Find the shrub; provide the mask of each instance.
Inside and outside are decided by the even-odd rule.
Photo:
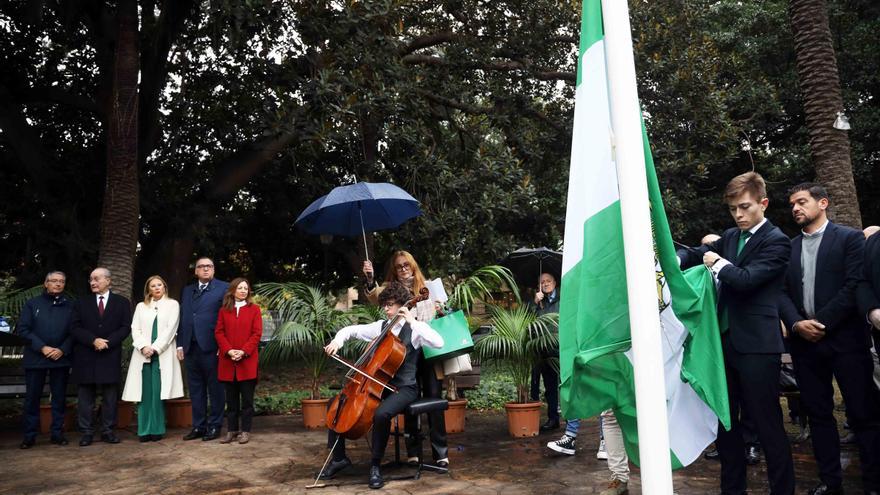
[[[474,389],[468,392],[466,397],[468,402],[467,407],[472,409],[487,410],[504,410],[504,404],[510,402],[512,398],[516,396],[516,388],[513,378],[508,374],[497,372],[487,372],[484,367],[481,375],[480,384]]]
[[[254,404],[255,414],[260,415],[273,415],[288,414],[293,410],[301,408],[303,399],[309,399],[312,394],[310,390],[296,390],[292,391],[282,392],[264,396],[259,396],[254,398]],[[333,398],[337,393],[322,385],[319,390],[319,396],[322,398]]]

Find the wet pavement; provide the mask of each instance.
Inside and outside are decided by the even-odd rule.
[[[37,445],[29,450],[19,450],[20,433],[6,428],[0,435],[0,494],[74,494],[91,493],[114,494],[142,493],[183,494],[258,494],[307,493],[314,495],[343,493],[434,494],[595,494],[604,489],[610,479],[606,463],[595,458],[598,439],[596,419],[582,422],[576,456],[566,456],[550,451],[544,444],[561,436],[561,430],[530,439],[509,438],[504,414],[468,411],[466,432],[450,435],[450,475],[424,473],[419,480],[389,481],[381,493],[367,489],[366,482],[370,456],[366,440],[348,442],[348,452],[354,465],[324,487],[306,490],[326,457],[326,432],[305,430],[299,415],[256,417],[251,442],[245,445],[180,440],[187,430],[171,430],[163,441],[140,444],[133,429],[118,431],[122,444],[113,445],[97,442],[83,449],[77,445],[79,434],[68,433],[70,445],[62,447],[49,444],[48,435],[39,436]],[[719,462],[701,459],[690,466],[673,474],[674,487],[677,494],[718,494]],[[818,483],[809,444],[793,445],[799,494]],[[852,445],[843,447],[845,487],[851,494],[860,492],[858,454]],[[748,469],[750,494],[768,493],[764,462]],[[634,467],[629,487],[632,494],[642,493],[638,472]],[[414,468],[383,469],[385,476],[413,474]],[[386,453],[386,460],[393,460],[394,451],[392,443]]]

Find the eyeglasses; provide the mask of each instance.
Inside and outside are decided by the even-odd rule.
[[[63,284],[66,282],[65,279],[50,279],[45,282],[50,283],[54,283],[52,284],[59,283]]]
[[[195,267],[198,269],[213,269],[215,265],[211,264],[200,264]]]
[[[410,270],[411,266],[408,262],[404,262],[404,263],[396,265],[395,266],[396,270],[399,271]]]

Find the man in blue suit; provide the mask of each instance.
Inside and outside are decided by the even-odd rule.
[[[803,230],[792,242],[792,260],[787,271],[785,296],[779,302],[784,323],[791,332],[791,353],[803,403],[810,422],[814,455],[817,461],[821,483],[807,493],[818,495],[842,493],[842,470],[840,460],[840,441],[833,413],[834,406],[832,376],[836,379],[846,404],[847,416],[859,447],[865,493],[880,493],[880,444],[880,405],[872,382],[873,362],[870,353],[870,335],[865,317],[856,309],[856,292],[862,277],[864,242],[863,232],[828,221],[826,211],[829,205],[829,195],[821,185],[803,182],[789,190],[789,201],[794,220]]]
[[[192,404],[193,429],[182,439],[191,440],[201,437],[204,442],[220,437],[225,402],[224,386],[218,381],[217,369],[218,365],[218,348],[214,332],[223,297],[228,287],[228,283],[214,279],[215,270],[213,261],[209,258],[203,257],[196,260],[195,272],[198,282],[184,287],[180,298],[181,304],[180,324],[177,336],[178,358],[185,361],[189,391]],[[207,414],[209,401],[211,406],[210,418]]]
[[[765,452],[771,495],[792,495],[795,483],[791,450],[784,428],[779,399],[779,377],[783,345],[777,301],[781,297],[791,249],[789,239],[763,215],[769,203],[763,178],[758,173],[750,172],[733,178],[726,187],[725,198],[729,211],[737,226],[725,231],[720,239],[694,249],[680,250],[678,254],[684,268],[703,263],[712,270],[719,282],[718,310],[730,406],[731,431],[724,431],[720,424],[716,444],[721,462],[721,494],[746,494],[746,468],[745,447],[739,417],[742,409],[755,421],[755,430]]]

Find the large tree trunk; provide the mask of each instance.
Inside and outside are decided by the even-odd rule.
[[[138,40],[138,16],[136,0],[119,0],[117,18],[118,27],[115,60],[113,68],[113,90],[106,121],[107,137],[107,175],[102,212],[100,246],[98,263],[112,271],[114,290],[127,297],[132,297],[132,279],[138,236],[139,214],[138,133],[138,79],[139,63]]]
[[[831,215],[835,222],[861,229],[861,218],[852,169],[850,144],[847,131],[832,127],[838,112],[844,111],[839,78],[825,0],[790,0],[790,16],[795,46],[797,65],[807,124],[812,158],[817,180],[826,187],[832,199]]]

